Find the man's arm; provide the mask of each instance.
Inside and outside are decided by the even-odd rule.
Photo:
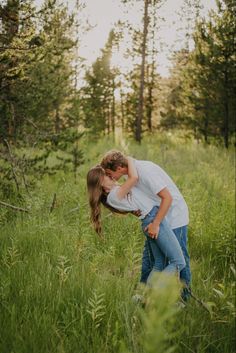
[[[129,192],[133,186],[137,184],[138,180],[138,174],[132,157],[127,157],[128,165],[128,177],[126,181],[121,185],[117,192],[117,196],[120,200],[124,198]]]
[[[161,199],[160,207],[156,216],[152,223],[151,223],[144,229],[150,234],[148,235],[152,238],[157,238],[159,231],[159,227],[161,222],[166,215],[171,205],[172,201],[172,197],[168,189],[166,188],[164,188],[157,194]]]

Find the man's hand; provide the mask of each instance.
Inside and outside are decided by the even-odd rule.
[[[153,238],[157,239],[159,231],[159,229],[160,225],[158,224],[150,223],[144,230],[145,232],[149,232],[148,233],[151,238]]]
[[[134,211],[130,212],[137,217],[141,216],[141,210],[136,210]]]

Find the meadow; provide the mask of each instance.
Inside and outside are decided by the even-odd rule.
[[[9,353],[170,353],[231,353],[235,352],[235,215],[234,152],[221,147],[204,145],[178,137],[156,135],[144,139],[141,145],[122,139],[114,142],[108,139],[95,142],[83,141],[85,163],[80,168],[76,182],[73,175],[60,172],[53,176],[45,176],[29,194],[25,193],[23,206],[29,207],[30,214],[17,213],[4,208],[0,209],[1,232],[0,237],[0,353]],[[138,159],[148,159],[157,163],[166,170],[179,187],[187,202],[190,210],[189,247],[193,279],[192,284],[193,293],[203,304],[192,298],[184,309],[179,309],[175,304],[178,299],[178,289],[175,283],[168,281],[165,288],[145,292],[148,302],[146,307],[133,303],[132,296],[137,292],[141,293],[146,290],[138,285],[144,237],[138,219],[132,215],[124,216],[110,214],[106,209],[103,213],[103,241],[99,238],[91,227],[86,190],[86,174],[89,168],[99,162],[104,152],[113,148],[117,148]],[[54,192],[57,197],[55,208],[49,213]]]

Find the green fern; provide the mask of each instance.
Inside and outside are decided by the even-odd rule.
[[[68,259],[64,256],[59,256],[58,259],[58,265],[56,267],[57,272],[59,279],[61,285],[67,281],[69,274],[73,266],[69,265],[69,259]]]
[[[104,294],[98,294],[97,295],[96,290],[88,300],[88,309],[86,310],[89,314],[92,320],[92,323],[95,328],[101,327],[100,326],[101,324],[105,315]]]

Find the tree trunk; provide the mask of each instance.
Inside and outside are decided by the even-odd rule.
[[[148,90],[148,95],[147,114],[147,124],[149,132],[152,132],[152,123],[153,105],[154,105],[153,98],[153,93],[155,81],[155,53],[156,55],[155,46],[155,38],[156,24],[157,18],[156,20],[155,9],[154,7],[153,17],[152,36],[152,44],[151,63],[151,68],[149,77],[150,77],[149,81]]]
[[[10,114],[9,119],[8,132],[8,136],[13,140],[16,142],[16,119],[15,108],[12,102],[10,102],[9,105]]]
[[[108,135],[110,134],[111,128],[110,119],[111,121],[110,116],[110,112],[109,105],[106,112],[104,112],[105,121],[106,119],[107,134]]]
[[[57,135],[60,131],[60,120],[59,109],[57,106],[55,116],[55,132]]]
[[[148,89],[147,106],[147,124],[149,132],[153,131],[152,130],[152,121],[153,103],[153,95],[154,79],[153,74],[154,76],[154,70],[152,67],[150,82],[148,84]]]
[[[208,116],[206,113],[204,121],[204,139],[207,144],[208,142]]]
[[[125,118],[124,108],[123,93],[124,92],[120,91],[120,96],[121,112],[121,121],[122,133],[124,129],[124,116]]]
[[[115,132],[115,84],[114,79],[113,77],[112,84],[112,102],[111,115],[112,131],[113,135]]]
[[[224,144],[227,149],[228,149],[229,145],[229,107],[228,100],[225,100],[225,111],[224,128]]]
[[[203,109],[203,117],[204,115],[203,124],[203,134],[205,142],[208,143],[208,135],[209,119],[209,111],[208,106],[209,108],[209,103],[208,99],[204,99],[204,105],[205,109]]]
[[[135,124],[135,138],[137,142],[141,143],[142,133],[143,108],[144,92],[145,67],[146,50],[146,46],[148,27],[148,10],[149,0],[145,0],[144,5],[144,17],[143,21],[144,21],[143,33],[142,50],[142,60],[141,65],[140,82],[139,97],[137,113]]]
[[[225,78],[225,93],[224,106],[225,110],[224,119],[224,144],[227,149],[228,149],[229,145],[229,110],[229,106],[228,89],[228,74],[227,69],[224,74]]]

